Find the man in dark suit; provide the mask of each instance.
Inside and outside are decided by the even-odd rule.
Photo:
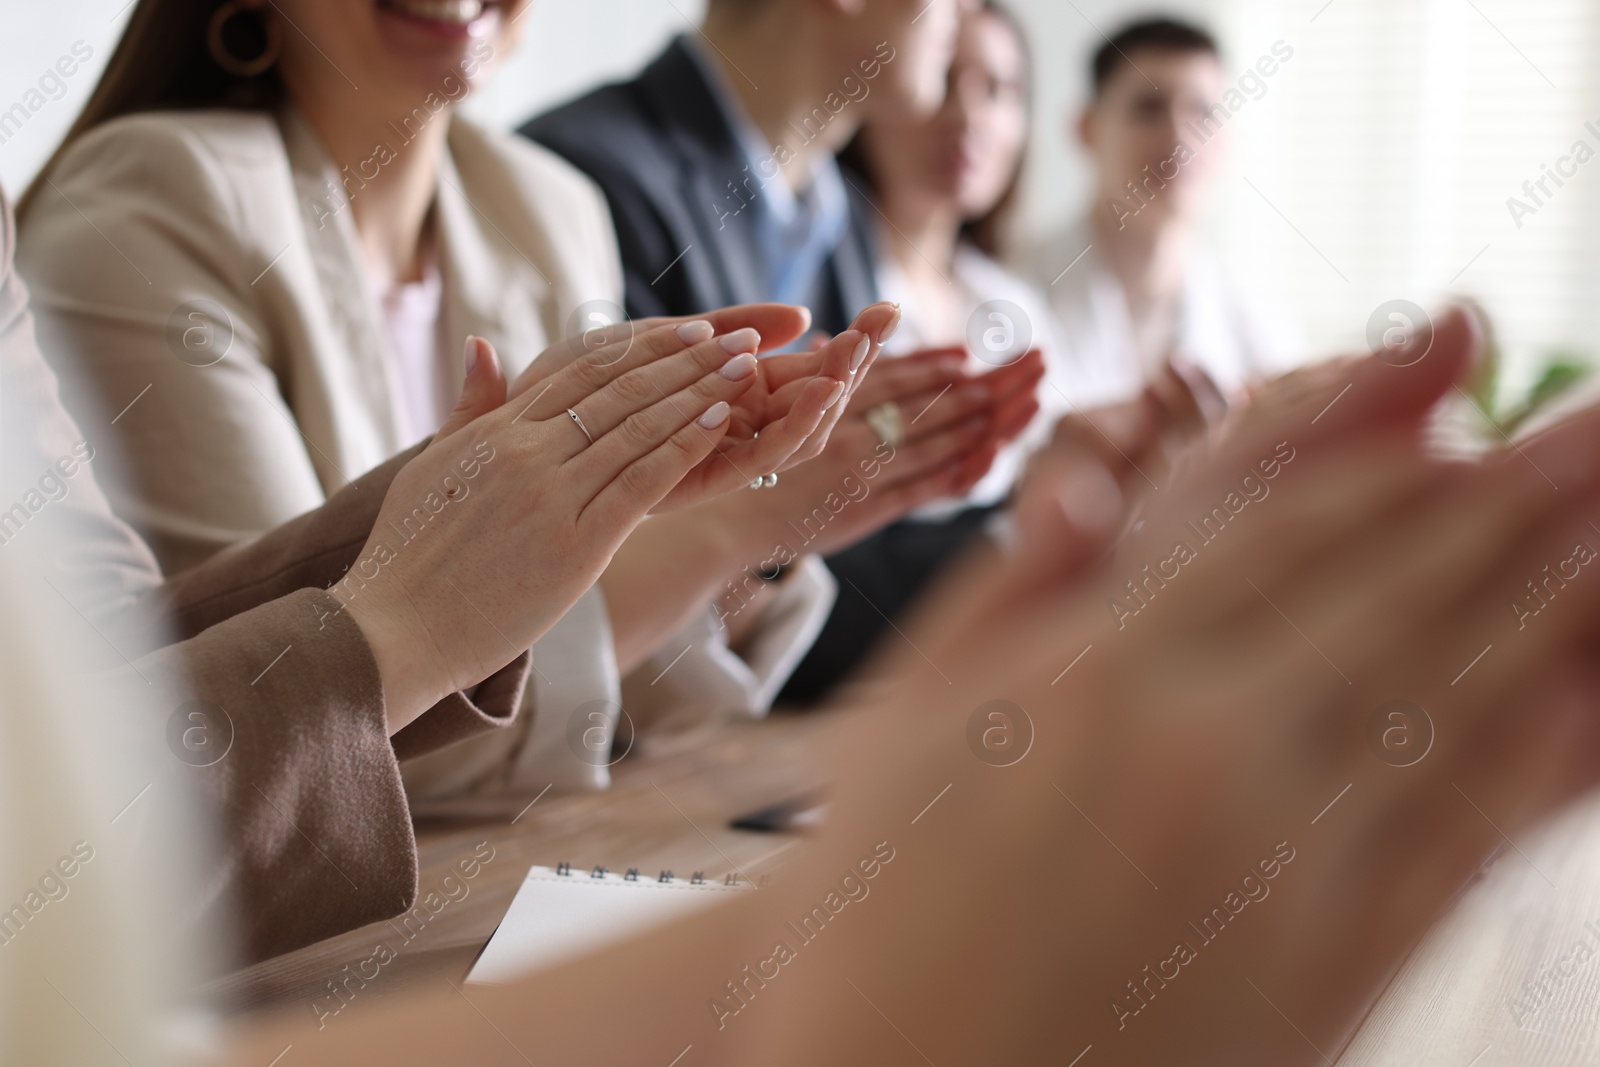
[[[679,37],[634,80],[598,89],[527,123],[521,132],[564,156],[591,176],[607,195],[625,267],[626,312],[632,317],[693,314],[736,303],[777,300],[810,306],[816,327],[832,335],[846,328],[854,314],[876,298],[872,207],[859,180],[840,170],[834,156],[876,109],[931,111],[942,99],[962,0],[712,0],[702,30]],[[981,515],[946,523],[898,523],[827,560],[841,580],[840,598],[825,630],[783,693],[790,701],[813,702],[850,669],[938,566],[979,527]]]
[[[764,259],[762,246],[771,215],[757,189],[751,161],[691,39],[679,37],[633,82],[609,85],[528,123],[521,132],[562,154],[592,176],[606,193],[618,232],[625,272],[626,309],[631,317],[699,313],[719,306],[772,299],[777,283]],[[812,273],[810,293],[796,294],[813,309],[818,328],[833,333],[845,328],[856,311],[876,299],[870,224],[871,205],[845,185],[845,218],[834,245]]]

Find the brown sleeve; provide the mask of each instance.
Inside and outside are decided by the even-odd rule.
[[[82,630],[73,650],[87,675],[99,663],[116,663],[103,684],[131,683],[97,705],[112,716],[160,692],[182,738],[188,701],[221,708],[236,731],[221,762],[196,768],[168,734],[177,773],[196,772],[217,816],[226,857],[198,897],[203,901],[237,900],[248,927],[246,949],[254,960],[405,910],[416,893],[416,855],[397,761],[511,720],[529,672],[527,652],[466,694],[448,696],[392,739],[388,737],[380,677],[360,629],[326,590],[358,558],[395,474],[416,449],[370,472],[317,510],[163,583],[154,558],[135,532],[112,512],[88,463],[95,453],[59,400],[57,384],[35,345],[26,289],[11,269],[12,228],[9,207],[0,191],[0,464],[0,546],[15,580]]]
[[[339,580],[356,560],[374,526],[382,502],[397,472],[423,449],[424,442],[357,478],[318,508],[254,540],[227,548],[203,563],[170,578],[117,623],[115,644],[132,655],[151,649],[139,645],[142,634],[185,640],[227,620],[298,590],[327,588]],[[526,651],[468,693],[448,696],[393,737],[394,752],[402,760],[421,755],[485,730],[508,724],[516,715],[530,670],[530,656]]]
[[[219,881],[206,899],[234,911],[243,935],[241,949],[252,962],[403,912],[413,906],[417,888],[417,853],[397,760],[390,743],[378,670],[359,628],[328,592],[307,588],[235,616],[190,639],[151,653],[131,665],[139,678],[120,671],[133,694],[153,683],[157,692],[178,691],[208,711],[211,748],[190,759],[169,733],[168,744],[184,766],[175,767],[219,824],[220,861],[209,868]]]

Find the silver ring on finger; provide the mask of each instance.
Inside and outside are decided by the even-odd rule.
[[[865,414],[865,420],[878,438],[880,442],[894,449],[900,448],[905,443],[906,429],[902,413],[898,404],[893,401],[887,401],[868,410]]]
[[[575,410],[569,407],[566,411],[572,421],[583,434],[589,444],[593,445],[594,439]]]

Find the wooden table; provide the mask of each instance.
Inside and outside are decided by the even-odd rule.
[[[1590,801],[1534,837],[1507,845],[1481,881],[1467,890],[1400,971],[1338,1063],[1342,1067],[1560,1067],[1600,1064],[1600,801]]]
[[[543,799],[523,810],[532,797],[455,808],[449,820],[433,819],[419,826],[420,882],[424,894],[484,840],[495,850],[462,899],[443,908],[358,995],[372,1000],[433,983],[459,985],[504,913],[530,865],[570,862],[575,869],[636,867],[649,876],[666,867],[683,876],[697,870],[716,880],[736,869],[756,879],[773,869],[796,841],[795,836],[732,830],[728,819],[809,792],[818,783],[817,739],[824,717],[779,717],[619,764],[610,792]],[[1338,1067],[1559,1067],[1600,1064],[1600,799],[1531,838],[1511,844],[1402,967],[1342,1056]],[[225,1006],[239,1013],[300,1005],[310,1014],[332,978],[371,955],[377,942],[400,943],[391,926],[379,923],[237,972],[212,987]]]
[[[530,866],[570,862],[576,871],[603,865],[619,871],[634,867],[651,877],[668,868],[684,878],[699,870],[717,881],[736,870],[755,880],[771,870],[798,840],[796,835],[733,830],[729,819],[814,791],[819,783],[816,739],[827,716],[776,716],[764,722],[734,725],[613,766],[613,788],[603,793],[543,797],[529,807],[533,795],[444,807],[418,825],[420,892],[439,888],[446,877],[484,841],[495,851],[473,879],[462,880],[467,894],[441,908],[408,942],[390,923],[377,923],[249,967],[213,983],[210,990],[225,1012],[238,1013],[303,1004],[307,1013],[320,1014],[314,1004],[330,1005],[328,982],[372,956],[379,942],[398,947],[397,956],[358,990],[361,999],[377,999],[430,983],[460,983],[505,913]]]

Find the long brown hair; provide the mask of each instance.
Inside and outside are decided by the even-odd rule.
[[[1002,258],[1006,233],[1019,201],[1030,143],[1025,142],[1008,185],[993,207],[981,217],[964,222],[959,235],[993,259]],[[1009,28],[1018,44],[1023,66],[1022,75],[1025,108],[1031,122],[1033,107],[1033,64],[1027,34],[1015,13],[997,0],[983,0],[979,8],[981,13],[995,16]],[[879,179],[872,171],[862,140],[868,134],[865,126],[840,153],[841,162],[863,178],[876,193]]]
[[[17,215],[22,218],[45,179],[68,148],[89,131],[116,118],[147,111],[228,107],[249,110],[274,109],[284,98],[284,88],[275,66],[254,77],[240,77],[224,71],[212,56],[208,43],[209,23],[226,0],[139,0],[98,84],[61,143],[18,202]],[[254,56],[267,46],[259,15],[245,14],[227,20],[224,43],[241,56]]]

